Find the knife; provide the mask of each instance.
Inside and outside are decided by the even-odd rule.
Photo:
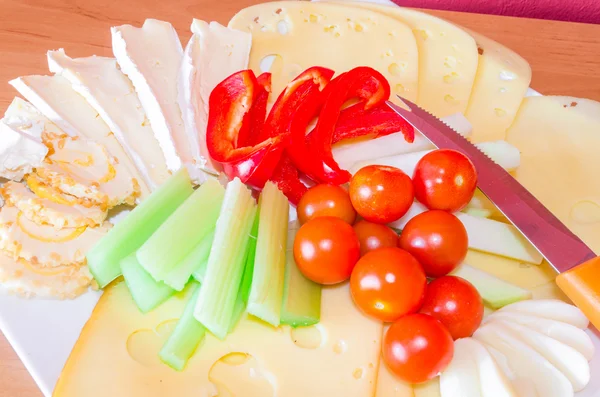
[[[600,330],[600,258],[580,239],[575,235],[538,200],[505,170],[489,158],[475,146],[443,122],[423,109],[403,98],[398,96],[408,107],[407,110],[388,101],[388,105],[437,147],[459,151],[468,157],[474,165],[478,176],[478,187],[499,209],[510,221],[537,249],[559,274],[556,279],[557,285],[585,314],[596,328]]]

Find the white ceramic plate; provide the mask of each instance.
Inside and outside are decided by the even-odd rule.
[[[50,397],[64,365],[85,324],[102,293],[90,292],[74,300],[66,301],[31,299],[23,299],[5,294],[0,291],[0,329],[6,337],[45,396]],[[576,397],[600,397],[600,334],[596,331],[589,330],[598,353],[591,362],[592,372],[592,380],[584,392],[578,393]],[[391,4],[386,0],[367,0],[374,3]],[[528,95],[542,95],[530,88]]]

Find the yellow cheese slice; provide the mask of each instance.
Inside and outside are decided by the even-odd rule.
[[[478,65],[478,50],[474,39],[469,33],[447,21],[422,12],[402,7],[389,6],[357,1],[339,0],[335,3],[344,3],[355,7],[372,10],[392,17],[408,25],[412,30],[417,41],[419,53],[419,75],[417,104],[423,107],[438,117],[444,117],[452,114],[465,112],[471,93]]]
[[[473,37],[477,43],[480,56],[473,89],[465,115],[473,127],[473,135],[470,141],[479,142],[504,139],[506,131],[512,123],[531,81],[531,69],[527,61],[516,53],[500,44],[473,31],[467,30]]]
[[[133,302],[124,282],[108,287],[91,316],[68,360],[54,392],[54,397],[157,396],[214,396],[218,392],[219,396],[269,397],[275,395],[289,397],[330,397],[334,396],[365,397],[374,395],[382,332],[382,323],[364,317],[354,305],[351,299],[348,284],[323,289],[321,322],[310,332],[297,332],[284,325],[276,329],[255,319],[244,318],[224,342],[208,334],[183,372],[177,372],[158,361],[158,353],[174,322],[182,313],[186,300],[186,290],[148,314],[141,314]]]
[[[600,157],[597,152],[600,145],[600,116],[592,110],[600,105],[592,101],[581,101],[582,105],[568,106],[564,98],[541,97],[529,97],[524,100],[516,120],[507,133],[507,140],[521,150],[521,164],[514,175],[525,186],[567,226],[596,252],[600,252],[600,184],[596,183],[597,179],[597,172],[600,168]],[[567,103],[578,102],[569,97]]]
[[[271,99],[275,99],[287,83],[307,68],[314,66],[321,66],[333,69],[338,74],[357,66],[370,66],[382,73],[389,80],[392,90],[392,98],[399,94],[413,101],[417,100],[418,72],[418,54],[416,41],[410,28],[396,19],[372,11],[332,4],[289,1],[265,3],[246,8],[237,13],[228,24],[230,28],[246,31],[252,33],[252,44],[249,66],[256,73],[270,70],[273,74],[273,92]]]

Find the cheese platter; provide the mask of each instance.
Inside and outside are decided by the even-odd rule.
[[[440,150],[384,103],[403,105],[400,96],[416,102],[466,138],[520,182],[592,249],[600,250],[595,229],[597,187],[591,185],[599,103],[586,99],[542,96],[530,89],[531,70],[525,60],[496,42],[428,14],[383,2],[333,1],[288,1],[259,4],[234,12],[228,25],[193,19],[189,44],[181,43],[169,22],[149,19],[140,27],[124,25],[111,28],[113,57],[71,58],[63,49],[49,50],[47,76],[20,76],[9,82],[25,100],[16,97],[0,123],[10,142],[2,152],[3,202],[0,218],[1,284],[7,294],[0,296],[0,327],[46,396],[108,395],[298,396],[568,396],[598,396],[600,361],[594,353],[600,339],[586,317],[555,284],[556,274],[544,258],[480,191],[476,191],[477,175],[469,158]],[[562,164],[569,167],[574,189],[551,190]],[[452,303],[467,321],[458,322],[438,307],[454,293],[463,295]],[[429,171],[442,166],[456,177],[435,190]],[[421,249],[428,232],[448,242]],[[426,341],[437,349],[408,352],[415,340]]]

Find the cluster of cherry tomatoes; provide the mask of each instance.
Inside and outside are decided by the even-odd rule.
[[[353,176],[348,191],[339,186],[317,185],[308,190],[298,204],[297,211],[301,226],[295,238],[293,250],[296,263],[306,277],[320,284],[331,285],[350,279],[352,297],[356,305],[368,315],[391,324],[384,335],[383,358],[390,369],[403,380],[412,383],[422,383],[435,377],[449,364],[453,355],[453,340],[472,335],[483,319],[483,304],[479,293],[468,281],[448,274],[464,260],[469,245],[464,225],[451,213],[461,209],[471,200],[477,185],[476,171],[470,160],[461,153],[450,150],[435,150],[424,156],[417,165],[412,179],[398,168],[377,165],[364,167]],[[405,215],[416,198],[430,210],[413,217],[400,232],[385,225]],[[428,285],[427,278],[434,279]]]

